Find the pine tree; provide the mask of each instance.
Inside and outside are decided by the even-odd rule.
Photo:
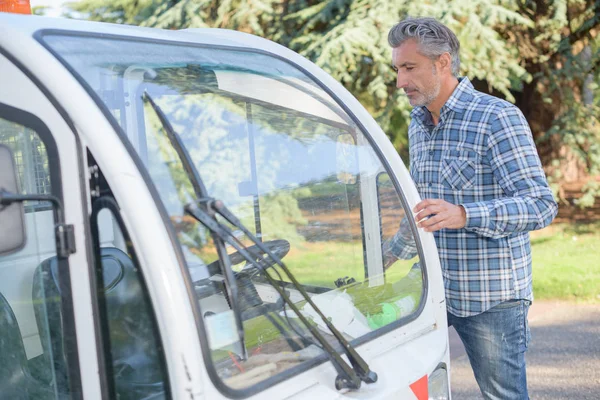
[[[387,43],[387,32],[394,23],[407,16],[433,16],[449,26],[457,35],[461,43],[461,74],[468,76],[478,88],[516,103],[524,112],[541,144],[541,155],[556,184],[566,177],[563,172],[576,165],[577,177],[598,173],[600,168],[600,139],[598,115],[598,88],[589,80],[592,76],[597,78],[599,61],[597,31],[600,24],[600,0],[394,0],[102,0],[84,0],[71,6],[74,10],[91,19],[173,29],[193,27],[215,27],[233,29],[256,34],[275,41],[296,51],[313,61],[346,86],[375,117],[406,161],[408,115],[410,107],[406,99],[395,87],[395,76],[390,66],[391,50]],[[585,91],[592,100],[584,104],[582,97]],[[585,58],[581,52],[586,46],[591,54]]]

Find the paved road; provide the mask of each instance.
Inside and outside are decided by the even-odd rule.
[[[545,302],[535,301],[530,310],[530,325],[532,340],[527,356],[529,393],[532,400],[567,399],[578,399],[600,400],[600,304],[590,305],[582,305],[564,302]],[[451,379],[453,400],[481,399],[481,397],[466,355],[455,331],[451,327],[450,344],[452,362],[451,367],[452,374]]]

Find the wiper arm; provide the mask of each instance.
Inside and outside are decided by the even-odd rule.
[[[202,198],[207,197],[207,191],[199,175],[185,146],[160,107],[156,104],[146,91],[142,96],[143,101],[148,102],[156,114],[171,144],[176,151],[186,173],[192,185],[196,198]],[[228,297],[231,303],[231,308],[234,314],[235,321],[239,340],[242,344],[243,358],[248,359],[245,344],[245,335],[243,327],[242,318],[238,298],[238,290],[237,285],[225,246],[220,236],[216,234],[211,230],[213,238],[221,262],[223,276],[225,281]],[[214,214],[211,218],[216,222]]]
[[[377,381],[377,374],[369,369],[368,365],[345,339],[333,324],[331,324],[310,298],[306,292],[282,262],[232,215],[221,202],[208,198],[203,198],[196,203],[186,204],[186,211],[192,216],[205,225],[222,239],[229,244],[243,256],[246,261],[259,270],[264,272],[264,276],[288,306],[296,313],[298,317],[318,341],[329,356],[338,374],[335,381],[336,389],[360,389],[361,381],[372,383]],[[274,278],[268,273],[263,265],[257,261],[261,258],[256,254],[252,254],[236,237],[230,228],[211,217],[216,212],[237,228],[242,230],[250,239],[255,244],[269,257],[282,267],[296,288],[324,321],[342,346],[352,365],[352,368],[345,362],[314,325],[310,323]]]
[[[341,333],[322,312],[312,300],[304,288],[284,263],[246,228],[238,218],[219,200],[214,200],[208,205],[224,218],[232,225],[239,229],[262,251],[278,264],[289,278],[294,287],[311,306],[327,326],[342,347],[359,379],[366,383],[373,383],[377,382],[377,373],[371,370],[367,363]],[[303,316],[288,297],[287,302],[294,311],[299,317]],[[312,325],[307,325],[311,328],[311,334],[319,331]],[[351,389],[358,389],[360,386],[360,380],[356,386]],[[277,286],[274,279],[271,278],[273,286]],[[264,276],[271,277],[267,272]],[[336,378],[336,387],[338,386]]]
[[[314,303],[308,294],[279,258],[275,255],[261,242],[219,201],[215,201],[207,196],[207,192],[186,148],[159,106],[155,103],[146,91],[142,98],[149,103],[157,115],[172,145],[175,149],[192,184],[199,203],[185,205],[185,211],[211,230],[220,258],[223,262],[223,274],[225,278],[235,317],[240,340],[244,343],[244,334],[241,316],[237,300],[237,287],[228,256],[223,242],[225,241],[237,250],[248,262],[261,271],[266,270],[257,260],[261,258],[256,255],[251,255],[227,226],[218,222],[214,214],[217,213],[243,232],[257,247],[280,266],[295,287],[318,314],[342,347],[352,366],[351,368],[327,341],[315,326],[311,324],[285,292],[267,272],[263,274],[281,297],[290,307],[327,352],[338,374],[335,383],[336,389],[359,389],[362,381],[369,383],[377,382],[377,374],[371,370],[364,360]]]

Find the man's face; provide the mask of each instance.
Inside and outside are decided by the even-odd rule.
[[[403,89],[413,107],[420,106],[428,106],[437,98],[440,92],[441,82],[441,77],[438,70],[438,65],[429,58],[421,54],[418,50],[418,43],[413,39],[409,39],[396,48],[393,48],[392,61],[394,68],[397,69],[397,80],[396,85],[398,89]]]

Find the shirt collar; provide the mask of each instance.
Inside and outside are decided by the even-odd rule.
[[[458,79],[459,83],[449,98],[441,109],[440,116],[443,116],[451,110],[458,113],[462,112],[466,108],[468,103],[472,100],[473,96],[474,88],[468,77],[459,77]],[[413,109],[411,113],[411,118],[417,118],[422,121],[426,120],[426,115],[427,111],[425,106],[418,106]]]
[[[468,103],[472,100],[473,96],[474,88],[468,77],[458,77],[459,83],[450,97],[446,102],[442,108],[447,108],[459,113],[463,111],[467,107]]]

